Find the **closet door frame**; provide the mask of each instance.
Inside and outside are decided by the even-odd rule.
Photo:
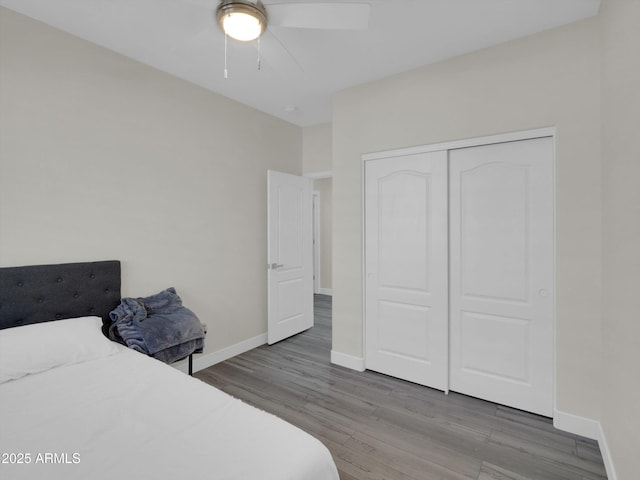
[[[366,233],[365,168],[368,161],[402,156],[486,145],[547,137],[551,137],[554,149],[552,162],[553,166],[552,191],[554,208],[553,229],[552,233],[553,253],[552,263],[553,267],[553,316],[552,320],[553,328],[552,349],[553,353],[552,366],[552,381],[553,389],[552,394],[553,410],[555,414],[556,407],[557,377],[556,373],[557,359],[557,341],[556,264],[556,233],[557,229],[556,222],[556,181],[555,174],[556,156],[555,147],[556,127],[544,127],[543,128],[512,132],[433,144],[363,154],[361,158],[361,180],[362,184],[361,195],[362,209],[361,222],[362,242],[361,249],[362,327],[362,345],[363,365],[366,369],[366,330],[367,326],[366,311]],[[449,392],[448,379],[445,394]]]

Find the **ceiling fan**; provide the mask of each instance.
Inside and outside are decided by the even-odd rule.
[[[368,27],[370,4],[362,2],[325,2],[289,1],[281,2],[276,0],[272,3],[264,3],[260,0],[220,0],[215,11],[215,17],[221,30],[225,33],[225,78],[227,77],[226,58],[226,37],[242,42],[249,42],[258,39],[258,70],[260,66],[260,38],[266,31],[277,41],[272,45],[277,45],[302,69],[298,62],[279,39],[270,27],[283,27],[303,29],[352,30],[363,30]],[[186,1],[211,8],[211,0],[186,0]]]
[[[332,29],[367,29],[369,14],[369,4],[352,2],[332,3],[323,2],[313,3],[296,3],[292,2],[272,3],[265,6],[261,0],[254,1],[248,0],[221,0],[216,11],[216,16],[221,29],[231,37],[241,41],[251,41],[259,37],[265,30],[268,24],[276,26],[299,28]]]

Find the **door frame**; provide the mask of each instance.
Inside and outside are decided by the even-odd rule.
[[[320,191],[312,190],[312,218],[313,236],[312,234],[313,247],[314,287],[314,294],[318,294],[321,293],[321,275],[320,262],[321,248],[320,241],[321,243],[320,226]]]
[[[314,208],[313,212],[314,246],[314,294],[327,294],[327,289],[323,290],[321,286],[321,258],[322,252],[320,246],[320,227],[321,229],[320,220],[320,192],[313,190],[314,186],[312,183],[312,200]],[[333,173],[331,169],[326,171],[322,171],[306,173],[301,176],[311,179],[312,181],[333,178]],[[316,198],[318,202],[316,210]],[[314,236],[317,231],[317,238]]]
[[[553,303],[552,314],[553,335],[552,340],[553,361],[552,376],[552,408],[555,415],[556,408],[557,376],[557,302],[556,287],[557,283],[556,238],[557,227],[556,194],[556,126],[539,128],[471,138],[433,144],[368,153],[361,155],[361,203],[362,207],[361,224],[361,244],[362,332],[362,361],[363,369],[366,368],[366,268],[365,258],[366,250],[366,228],[365,221],[366,217],[365,188],[365,169],[368,161],[429,152],[479,146],[548,137],[552,137],[553,149],[553,158],[552,191],[554,210],[552,224]],[[444,394],[449,394],[447,389]]]

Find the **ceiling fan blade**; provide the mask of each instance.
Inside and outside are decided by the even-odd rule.
[[[269,25],[286,27],[299,28],[346,30],[365,30],[368,26],[370,5],[366,3],[269,3],[266,7]]]
[[[216,0],[180,0],[184,3],[187,3],[196,6],[209,9],[211,10],[215,10],[220,1]]]
[[[268,30],[262,38],[261,54],[265,61],[276,71],[283,75],[291,75],[295,76],[304,73],[304,69],[300,63],[286,47],[282,41],[275,35],[273,31]]]

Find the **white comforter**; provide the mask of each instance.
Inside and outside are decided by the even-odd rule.
[[[4,383],[0,388],[0,478],[10,480],[62,479],[66,480],[185,479],[336,480],[339,476],[330,454],[322,443],[299,429],[271,415],[251,407],[200,381],[139,353],[122,348],[114,355],[78,364],[60,367]]]

